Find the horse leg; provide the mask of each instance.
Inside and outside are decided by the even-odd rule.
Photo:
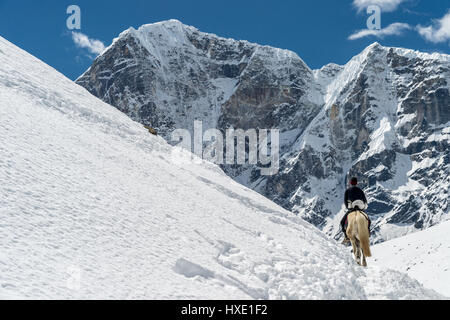
[[[356,242],[358,240],[354,239],[351,239],[351,241],[353,249],[353,253],[356,260],[358,264],[360,264],[358,256],[358,253],[359,249]]]
[[[357,261],[360,266],[361,264],[361,244],[359,240],[356,240],[357,250]]]
[[[362,258],[363,256],[362,265],[363,267],[367,267],[366,257],[365,256],[363,251],[362,254]]]

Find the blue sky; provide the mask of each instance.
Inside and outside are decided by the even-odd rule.
[[[81,10],[81,34],[93,39],[97,39],[107,46],[121,32],[131,26],[136,28],[143,24],[156,22],[173,18],[206,32],[214,33],[220,36],[244,40],[291,50],[295,52],[312,68],[318,68],[330,62],[343,64],[376,40],[383,45],[403,47],[430,52],[450,53],[450,0],[315,0],[311,1],[287,0],[268,1],[240,0],[217,1],[213,0],[168,0],[86,1],[82,0],[62,1],[26,1],[0,0],[0,35],[49,64],[70,78],[75,79],[89,67],[96,55],[75,43],[71,31],[67,30],[66,21],[69,16],[66,12],[69,5],[78,5]],[[381,8],[381,31],[369,31],[366,22],[370,15],[366,11],[367,6],[374,3]]]

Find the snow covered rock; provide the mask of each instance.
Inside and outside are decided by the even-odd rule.
[[[443,297],[399,272],[379,269],[378,277],[355,265],[349,253],[311,225],[257,193],[235,182],[213,164],[192,160],[190,154],[169,146],[163,139],[152,135],[138,123],[100,100],[53,69],[0,37],[0,239],[0,298],[65,299],[362,299],[370,298],[431,299]]]
[[[234,166],[226,165],[222,168],[231,177],[307,220],[332,235],[338,233],[338,222],[343,213],[342,200],[348,175],[358,175],[370,198],[369,214],[374,221],[377,242],[388,238],[395,226],[399,235],[439,223],[448,212],[450,116],[450,59],[448,55],[422,53],[404,49],[387,48],[375,43],[343,66],[330,64],[319,70],[311,70],[294,52],[220,37],[202,32],[175,19],[124,31],[77,81],[93,94],[122,111],[135,120],[158,129],[168,141],[174,129],[183,128],[192,131],[195,120],[202,120],[205,129],[216,128],[224,132],[227,127],[265,129],[275,128],[280,130],[281,165],[279,175],[264,177],[254,165]]]

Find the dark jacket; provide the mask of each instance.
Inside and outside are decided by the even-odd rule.
[[[348,208],[348,201],[352,201],[351,202],[358,200],[362,200],[365,203],[367,204],[367,200],[365,195],[363,191],[358,187],[357,186],[353,186],[346,190],[345,194],[345,198],[344,203],[346,208]]]

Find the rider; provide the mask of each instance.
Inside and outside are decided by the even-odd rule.
[[[348,210],[341,221],[342,230],[345,236],[343,243],[348,243],[349,239],[346,233],[345,227],[347,220],[348,215],[355,210],[367,210],[367,200],[365,195],[363,191],[357,186],[358,182],[357,178],[355,177],[350,180],[351,187],[346,190],[344,204]],[[370,226],[371,222],[369,218],[369,235],[370,233]]]

